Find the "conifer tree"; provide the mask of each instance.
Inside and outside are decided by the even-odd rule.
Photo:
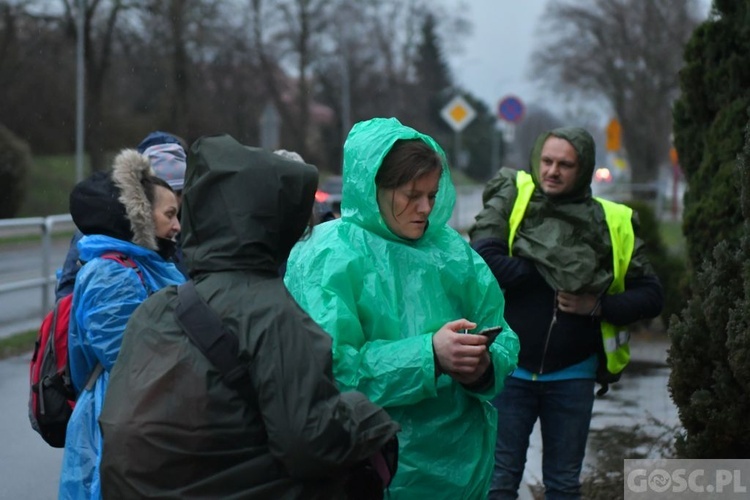
[[[743,131],[748,118],[748,107],[750,103],[750,25],[747,21],[750,15],[750,0],[715,0],[711,16],[696,29],[685,50],[685,65],[680,74],[681,96],[673,108],[675,145],[679,155],[680,163],[689,185],[684,201],[683,229],[686,237],[688,255],[692,270],[699,270],[704,259],[710,258],[715,244],[728,239],[737,240],[741,226],[741,218],[735,163],[743,145]]]
[[[725,240],[715,247],[712,259],[705,262],[702,269],[695,275],[692,286],[693,294],[680,318],[673,319],[669,332],[672,343],[668,359],[672,369],[669,382],[671,395],[678,408],[684,431],[677,439],[676,448],[681,458],[745,458],[750,455],[750,427],[746,424],[750,412],[750,125],[746,130],[746,138],[743,152],[735,164],[735,172],[741,194],[740,208],[743,218],[739,241]]]

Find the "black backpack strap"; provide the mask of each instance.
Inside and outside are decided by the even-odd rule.
[[[104,367],[101,363],[97,363],[92,371],[89,376],[85,385],[84,390],[88,391],[92,390],[99,376],[104,371]]]
[[[196,292],[193,280],[189,280],[177,288],[178,294],[178,303],[175,313],[176,321],[191,340],[221,373],[224,383],[237,391],[247,400],[252,400],[253,390],[247,366],[240,359],[238,355],[239,349],[238,339],[224,329],[219,316]]]

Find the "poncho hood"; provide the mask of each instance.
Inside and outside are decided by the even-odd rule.
[[[182,207],[182,221],[183,250],[191,277],[201,273],[231,270],[254,270],[275,273],[307,226],[311,213],[318,177],[317,169],[311,165],[286,159],[271,152],[242,145],[228,134],[198,139],[191,148]]]
[[[449,220],[455,203],[455,190],[450,178],[450,173],[445,155],[441,147],[430,137],[402,124],[395,118],[378,118],[358,123],[350,131],[344,146],[344,156],[342,202],[341,209],[342,219],[352,222],[387,239],[410,242],[394,234],[388,227],[379,210],[375,177],[385,158],[397,140],[422,140],[439,154],[442,162],[442,172],[434,207],[429,217],[429,224],[424,236],[414,243],[431,240]]]

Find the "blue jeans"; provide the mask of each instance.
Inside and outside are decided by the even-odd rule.
[[[542,468],[546,499],[580,499],[580,477],[594,401],[594,380],[578,379],[543,382],[531,381],[507,377],[504,390],[492,402],[498,410],[498,432],[495,455],[495,465],[489,499],[493,500],[516,499],[519,486],[522,479],[530,435],[537,419],[540,419],[543,447]]]

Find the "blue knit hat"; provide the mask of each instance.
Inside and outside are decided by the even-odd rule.
[[[156,176],[164,180],[176,191],[180,191],[183,189],[186,166],[186,153],[179,139],[169,133],[158,131],[150,133],[138,146],[137,150],[149,158]]]

